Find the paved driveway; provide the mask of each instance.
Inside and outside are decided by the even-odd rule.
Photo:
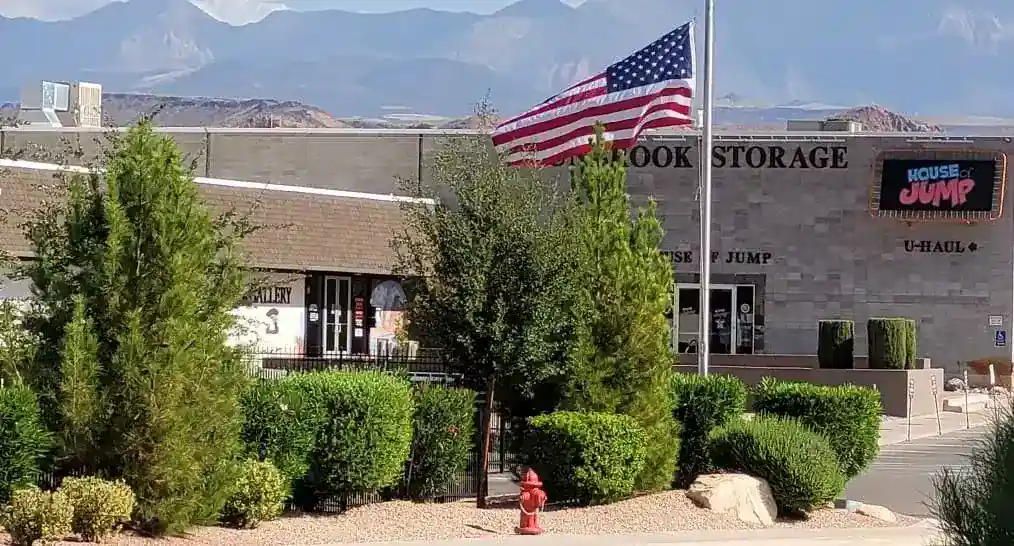
[[[880,456],[863,475],[853,479],[848,485],[845,496],[850,499],[884,506],[899,513],[925,517],[930,515],[927,505],[933,494],[932,477],[944,467],[963,469],[968,467],[964,454],[968,453],[975,441],[987,432],[987,427],[978,427],[905,443],[882,447]]]

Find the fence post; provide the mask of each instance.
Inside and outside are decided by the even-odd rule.
[[[482,416],[482,428],[479,465],[479,486],[477,494],[477,508],[483,509],[486,508],[486,502],[488,494],[488,484],[489,456],[491,436],[491,420],[494,403],[495,379],[490,379],[487,384],[485,406]]]

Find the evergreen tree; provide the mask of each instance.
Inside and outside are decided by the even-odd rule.
[[[232,313],[247,290],[245,264],[237,243],[247,233],[242,223],[212,218],[201,199],[191,173],[172,138],[155,133],[148,121],[142,121],[124,134],[111,136],[111,145],[100,162],[105,174],[74,175],[57,187],[67,190],[25,224],[37,260],[23,267],[33,284],[34,302],[25,323],[42,341],[26,376],[39,393],[51,426],[59,438],[57,460],[59,471],[84,470],[126,480],[137,495],[136,523],[155,534],[180,531],[193,524],[214,520],[230,491],[239,445],[239,396],[247,380],[241,353],[226,343],[235,320]]]
[[[658,251],[663,232],[652,201],[632,218],[629,197],[626,191],[626,156],[614,153],[603,139],[601,126],[597,130],[591,151],[577,163],[572,176],[573,190],[582,207],[582,235],[588,258],[584,296],[589,308],[580,359],[583,364],[574,377],[570,391],[570,405],[577,409],[628,414],[640,423],[649,438],[648,460],[638,480],[638,487],[643,490],[661,489],[671,485],[674,475],[678,443],[670,383],[673,361],[669,340],[669,329],[665,316],[671,305],[673,282],[671,263]]]

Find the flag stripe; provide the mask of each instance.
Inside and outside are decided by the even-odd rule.
[[[678,93],[679,89],[670,89],[671,93],[661,93],[654,96],[644,97],[623,110],[611,111],[598,115],[583,117],[576,122],[542,131],[536,132],[537,140],[523,137],[516,138],[511,142],[521,142],[512,146],[507,153],[512,153],[521,149],[533,150],[537,151],[555,147],[561,142],[573,137],[594,133],[594,125],[598,123],[605,124],[607,132],[621,126],[617,124],[627,124],[634,127],[637,123],[637,118],[659,110],[672,109],[682,116],[689,117],[691,111],[689,98],[682,93]]]
[[[506,156],[505,161],[511,165],[549,165],[576,155],[586,153],[590,148],[590,137],[594,132],[594,125],[590,125],[588,133],[571,139],[553,148],[536,152],[525,150],[521,150]],[[629,147],[635,143],[639,135],[644,129],[683,126],[687,125],[686,118],[675,114],[670,110],[660,110],[650,114],[641,120],[639,124],[632,127],[621,127],[605,133],[606,140],[611,141],[614,148],[619,149]]]
[[[550,99],[545,103],[531,110],[504,122],[500,125],[514,124],[526,119],[531,118],[540,114],[598,97],[608,94],[608,89],[605,83],[605,78],[600,78],[599,80],[590,84],[583,85],[574,92],[566,92]]]
[[[493,144],[510,164],[535,164],[559,161],[589,151],[589,139],[598,123],[604,125],[604,140],[612,142],[614,149],[632,146],[644,129],[692,124],[692,101],[695,88],[694,52],[693,41],[694,26],[692,21],[671,31],[630,55],[606,68],[603,72],[575,84],[525,112],[499,124],[493,133]]]
[[[494,145],[501,146],[510,141],[529,140],[546,131],[550,131],[591,118],[608,115],[614,112],[636,109],[651,101],[660,94],[671,96],[677,94],[691,99],[691,90],[684,87],[671,87],[666,84],[657,84],[634,90],[616,92],[563,107],[551,112],[545,112],[536,117],[526,119],[528,123],[516,122],[512,124],[501,124],[493,136]]]

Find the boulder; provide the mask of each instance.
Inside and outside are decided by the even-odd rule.
[[[897,516],[890,510],[882,506],[870,504],[860,503],[855,510],[856,513],[882,521],[890,523],[897,523]]]
[[[951,392],[960,391],[964,391],[967,387],[964,381],[960,378],[955,377],[947,380],[944,386],[944,390]]]
[[[744,522],[769,526],[773,524],[777,514],[777,508],[768,483],[763,479],[743,474],[711,474],[698,476],[686,493],[687,497],[699,507],[721,513],[731,513]]]

